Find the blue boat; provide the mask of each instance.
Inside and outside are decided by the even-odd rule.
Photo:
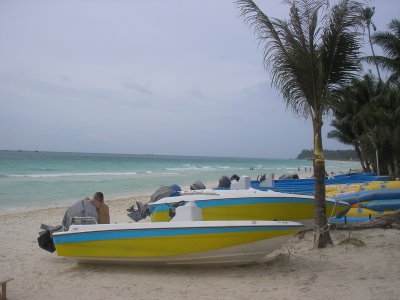
[[[376,211],[392,211],[400,209],[400,199],[389,199],[384,200],[375,200],[361,204],[360,207],[365,208],[367,208]]]
[[[313,178],[308,178],[306,179],[282,179],[274,180],[270,186],[264,184],[266,182],[254,181],[251,182],[251,187],[256,189],[263,190],[271,190],[279,192],[287,193],[306,194],[310,195],[314,194],[315,182]],[[343,174],[332,177],[334,178],[329,178],[325,179],[325,185],[338,184],[345,184],[362,183],[374,181],[382,181],[391,179],[387,176],[377,176],[371,173],[354,173],[350,174]]]
[[[347,202],[347,203],[352,204],[360,202],[370,201],[377,200],[385,200],[400,199],[400,189],[383,189],[381,190],[372,190],[356,192],[334,195],[332,198],[336,200]]]

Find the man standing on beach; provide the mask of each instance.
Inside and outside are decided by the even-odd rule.
[[[98,224],[110,224],[110,219],[109,208],[104,202],[104,197],[103,193],[100,192],[96,192],[93,197],[91,201],[92,204],[96,207],[98,215]]]

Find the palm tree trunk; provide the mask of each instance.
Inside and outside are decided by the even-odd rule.
[[[395,179],[400,177],[399,166],[399,161],[398,157],[395,152],[393,155],[394,171],[394,173]]]
[[[390,160],[390,158],[387,162],[387,167],[389,175],[392,180],[395,179],[395,174],[394,169],[393,160]]]
[[[360,147],[356,144],[355,145],[355,151],[357,155],[358,159],[359,158],[362,168],[363,172],[367,172],[367,171],[362,155]]]
[[[371,167],[371,163],[368,158],[368,154],[367,154],[365,149],[361,143],[360,142],[359,147],[361,152],[361,156],[366,168],[366,172],[370,173],[372,172]]]
[[[372,172],[371,167],[371,163],[368,159],[368,155],[367,155],[364,147],[361,141],[359,139],[358,142],[357,146],[360,151],[361,159],[362,160],[365,167],[365,172],[370,173]],[[364,171],[364,168],[363,169]]]
[[[371,166],[371,162],[367,159],[366,158],[366,163],[367,171],[368,173],[372,173]]]
[[[322,144],[321,129],[322,125],[322,121],[317,120],[313,118],[314,140],[314,151],[313,164],[315,184],[314,217],[315,232],[314,239],[315,245],[319,248],[324,248],[328,244],[333,244],[329,232],[329,228],[327,224],[326,212],[325,197],[325,173],[326,175]]]
[[[371,37],[370,26],[369,24],[367,27],[368,32],[368,36],[371,49],[372,53],[372,56],[375,57],[375,54],[372,41]],[[378,65],[376,61],[374,63],[376,68],[379,80],[381,83],[381,77]]]

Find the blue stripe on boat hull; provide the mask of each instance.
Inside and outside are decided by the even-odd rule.
[[[261,227],[239,227],[231,228],[233,227],[203,228],[157,229],[137,229],[115,230],[92,232],[83,232],[71,233],[67,235],[57,235],[53,236],[54,242],[56,244],[80,242],[93,241],[100,240],[136,238],[156,237],[163,236],[193,235],[198,234],[224,233],[233,232],[243,232],[248,231],[248,232],[272,230],[287,230],[297,226],[289,227],[291,226],[273,227]]]

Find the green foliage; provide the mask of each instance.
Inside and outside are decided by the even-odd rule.
[[[362,80],[354,80],[352,84],[343,90],[341,99],[334,104],[334,119],[331,124],[336,129],[328,133],[328,138],[334,138],[344,143],[353,145],[364,170],[367,171],[371,163],[375,172],[377,172],[378,163],[380,173],[394,177],[399,177],[400,153],[400,90],[399,86],[393,85],[386,85],[379,81],[370,74],[365,76]],[[376,152],[378,152],[379,163],[376,162]]]
[[[376,109],[372,107],[373,100],[381,94],[383,90],[383,85],[370,74],[366,74],[363,79],[354,79],[351,84],[342,89],[339,98],[332,102],[332,107],[335,119],[330,124],[336,129],[328,133],[328,138],[334,138],[344,143],[353,145],[362,166],[364,172],[371,172],[370,166],[371,162],[375,162],[376,138],[374,134],[375,119],[371,113]]]
[[[291,7],[288,20],[272,18],[268,16],[251,0],[237,0],[236,2],[246,23],[252,27],[264,48],[264,64],[266,69],[270,71],[273,86],[281,91],[286,106],[290,108],[298,115],[311,118],[313,124],[314,154],[313,161],[315,180],[315,224],[317,229],[316,240],[319,248],[325,247],[327,243],[332,243],[329,234],[325,231],[318,231],[318,228],[324,228],[327,222],[325,212],[325,189],[324,185],[325,167],[323,159],[321,129],[323,124],[322,118],[330,109],[330,102],[334,99],[341,88],[357,75],[360,68],[359,54],[360,42],[358,29],[363,25],[360,16],[361,3],[351,0],[340,0],[330,7],[330,1],[322,0],[290,0],[283,1]]]
[[[236,1],[245,20],[254,30],[264,48],[264,65],[270,71],[273,85],[282,92],[283,98],[287,106],[300,116],[310,117],[318,123],[322,125],[322,117],[329,109],[329,102],[339,88],[355,77],[360,69],[359,53],[360,43],[358,31],[362,23],[359,17],[360,11],[360,4],[356,1],[342,0],[331,8],[326,0],[307,0],[285,1],[290,7],[289,20],[271,18],[262,12],[252,0],[240,0]]]
[[[346,161],[351,160],[349,161],[357,160],[358,158],[356,152],[353,150],[324,150],[324,153],[325,159],[330,160],[337,160]],[[295,159],[310,160],[313,158],[313,150],[308,150],[304,149]]]
[[[385,55],[386,56],[369,56],[363,58],[370,63],[374,63],[378,65],[391,72],[391,74],[388,80],[390,82],[397,81],[400,77],[400,19],[393,19],[388,26],[389,31],[379,32],[372,35],[372,41],[381,47]]]

